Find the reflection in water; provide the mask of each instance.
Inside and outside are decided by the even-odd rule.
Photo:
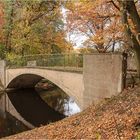
[[[10,92],[7,93],[9,97],[16,109],[25,120],[29,122],[35,126],[38,126],[47,124],[51,122],[57,121],[64,118],[64,117],[69,116],[80,111],[80,110],[76,104],[73,99],[68,96],[61,90],[57,87],[51,84],[50,88],[46,90],[44,89],[39,88],[35,89],[22,89]],[[0,137],[8,136],[14,134],[30,129],[26,127],[26,126],[19,121],[8,113],[6,113],[7,118],[4,118],[0,117]]]
[[[80,109],[72,98],[67,95],[59,88],[55,86],[53,89],[47,90],[39,90],[37,89],[38,92],[41,98],[51,107],[55,109],[55,110],[60,112],[60,113],[65,115],[68,116],[72,115],[76,113],[80,112]]]
[[[52,108],[40,98],[40,97],[34,89],[23,89],[15,92],[15,91],[8,93],[8,97],[9,97],[12,103],[16,109],[23,118],[30,123],[35,126],[38,126],[47,124],[51,122],[57,121],[64,118],[65,116],[56,111]]]
[[[19,133],[24,131],[29,130],[29,128],[23,124],[23,123],[19,121],[14,117],[8,113],[6,111],[6,118],[0,117],[0,139],[2,137],[9,136],[13,134]]]

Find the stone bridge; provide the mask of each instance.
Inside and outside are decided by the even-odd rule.
[[[37,68],[17,68],[15,69],[7,69],[6,72],[6,87],[9,88],[29,88],[33,87],[42,79],[47,79],[56,85],[60,88],[68,95],[74,98],[78,105],[81,106],[82,106],[82,95],[84,91],[83,76],[83,74],[69,72],[65,72],[61,71],[52,70]]]
[[[115,95],[119,93],[123,90],[124,82],[124,70],[125,72],[124,63],[125,59],[123,55],[121,54],[95,54],[91,55],[86,55],[84,56],[83,65],[83,71],[82,73],[67,71],[49,69],[44,67],[43,68],[39,67],[33,67],[11,68],[7,68],[5,62],[3,61],[0,62],[0,73],[1,81],[3,85],[4,89],[15,88],[25,88],[34,87],[40,80],[45,78],[53,83],[63,90],[65,93],[73,98],[82,110],[89,106],[90,104],[99,102],[101,100],[105,98],[109,98],[113,95]],[[27,122],[16,110],[16,106],[15,108],[6,93],[1,99],[0,103],[1,105],[1,110],[3,111],[7,111],[30,127],[33,127],[31,123]]]

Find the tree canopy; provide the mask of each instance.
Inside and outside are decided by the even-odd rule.
[[[71,49],[71,45],[66,39],[66,33],[64,29],[63,16],[61,9],[61,5],[60,1],[32,0],[11,0],[9,1],[2,1],[4,14],[4,23],[5,21],[3,28],[3,39],[2,44],[6,46],[5,47],[7,53],[11,53],[13,52],[19,54],[26,55],[24,54],[45,53],[59,53],[67,51]]]
[[[114,52],[115,48],[125,48],[122,50],[130,50],[134,51],[137,60],[139,75],[140,73],[140,15],[139,17],[140,9],[140,4],[139,0],[95,0],[54,0],[50,1],[42,0],[4,0],[0,0],[0,50],[1,54],[14,53],[22,55],[28,54],[45,53],[56,53],[67,52],[72,49],[72,44],[67,38],[68,33],[74,34],[79,33],[82,35],[86,36],[86,40],[84,41],[83,46],[87,47],[92,48],[91,51],[95,50],[102,53],[109,52]],[[62,8],[66,8],[66,13],[62,13]],[[85,51],[87,49],[83,49],[81,52]]]
[[[68,14],[68,18],[67,18],[69,25],[69,30],[74,31],[80,32],[88,37],[88,38],[84,43],[84,45],[88,45],[87,46],[96,48],[97,51],[100,52],[114,51],[115,44],[117,48],[124,47],[124,50],[131,50],[135,52],[137,63],[139,75],[140,75],[140,15],[139,17],[140,9],[140,2],[135,0],[129,0],[131,1],[125,0],[93,0],[95,1],[89,0],[79,0],[77,1],[68,1],[67,4],[67,8],[69,9]]]

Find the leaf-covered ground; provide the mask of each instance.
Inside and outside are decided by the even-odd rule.
[[[15,135],[6,138],[9,139],[59,139],[57,140],[64,139],[97,139],[118,140],[124,140],[139,139],[140,137],[140,87],[135,88],[130,90],[126,90],[122,93],[109,99],[103,101],[99,104],[95,106],[94,105],[89,107],[89,108],[84,111],[80,113],[60,121],[55,123],[49,124],[49,125],[38,128]]]

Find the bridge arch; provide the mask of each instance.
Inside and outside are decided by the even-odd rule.
[[[42,99],[37,93],[35,90],[36,89],[21,89],[23,90],[19,90],[7,92],[7,97],[8,101],[7,111],[21,121],[25,124],[30,128],[32,128],[35,126],[45,125],[45,124],[56,121],[63,119],[65,116],[52,108],[46,103],[42,100]]]
[[[22,74],[20,75],[19,75],[16,77],[11,80],[13,81],[10,81],[10,82],[7,86],[8,89],[13,88],[17,89],[24,88],[31,88],[35,86],[41,79],[42,79],[44,78],[38,75],[32,74]]]
[[[78,73],[67,72],[51,70],[35,68],[18,68],[16,69],[7,69],[6,72],[6,87],[9,88],[19,88],[34,87],[40,80],[44,78],[50,81],[56,85],[60,88],[68,95],[72,97],[79,106],[80,108],[82,105],[82,97],[84,89],[83,80],[83,75]]]

